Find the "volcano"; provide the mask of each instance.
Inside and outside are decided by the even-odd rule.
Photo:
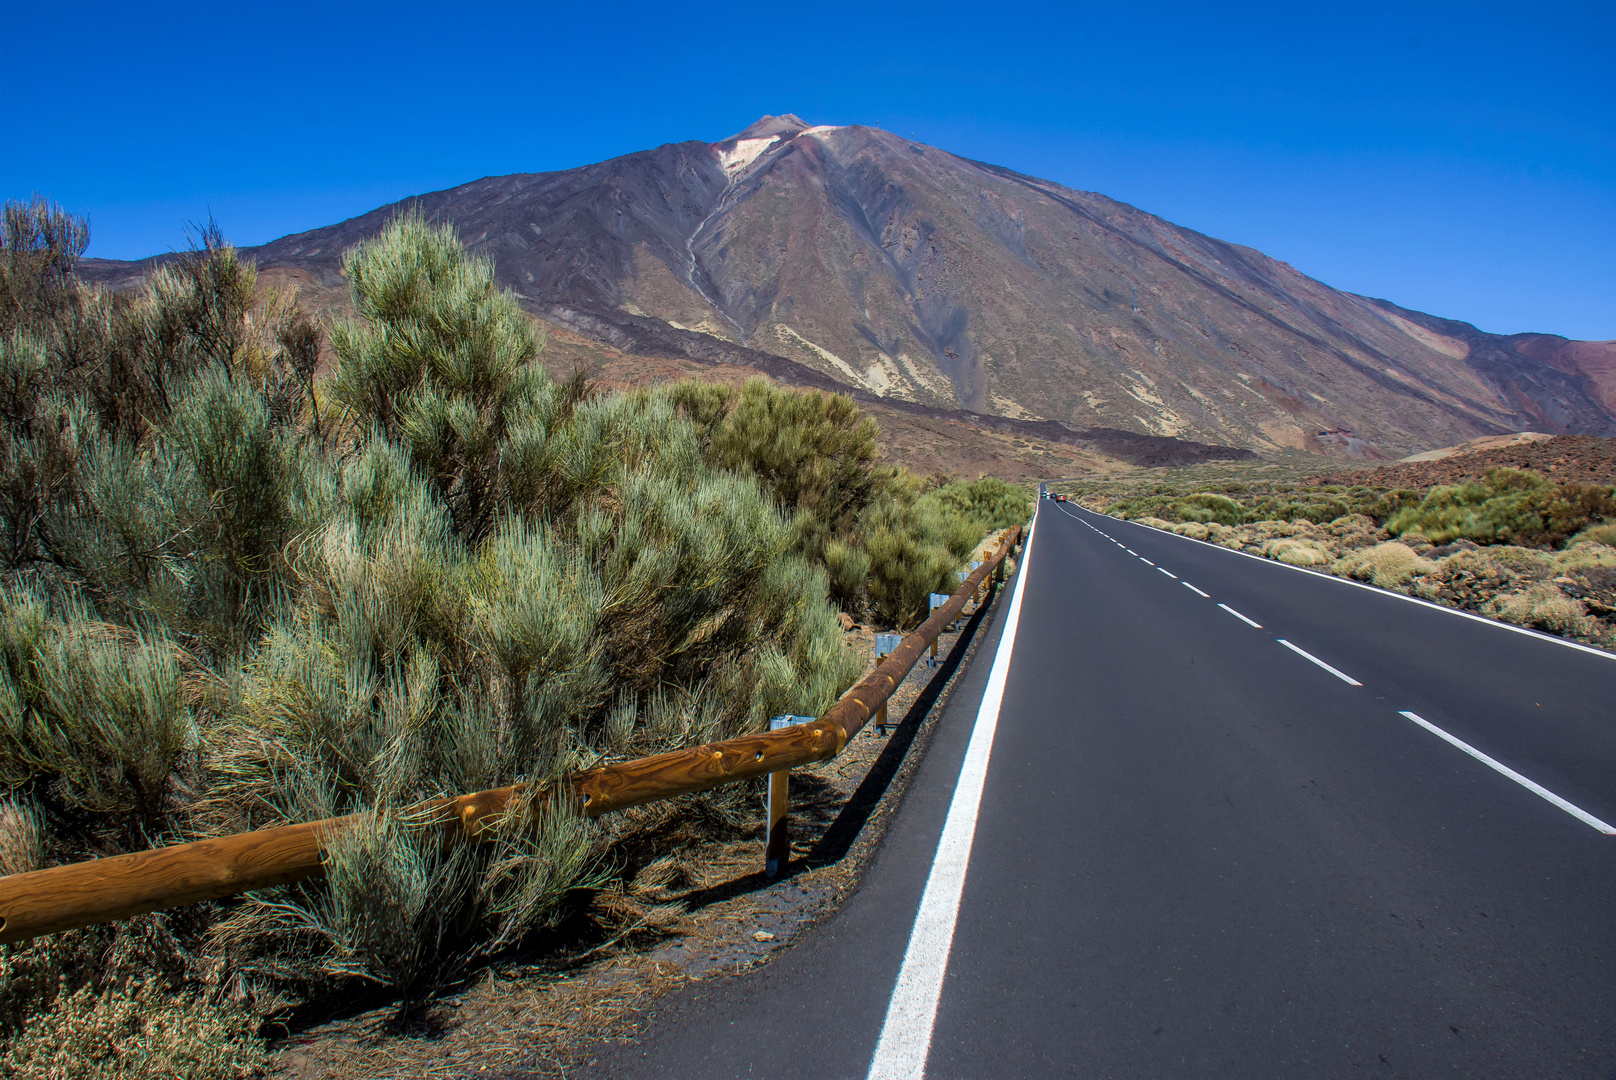
[[[720,143],[681,142],[566,171],[492,177],[385,206],[347,221],[244,250],[264,269],[281,268],[322,287],[338,288],[342,253],[406,210],[454,225],[466,246],[492,260],[500,278],[536,316],[630,354],[749,365],[786,380],[844,390],[902,408],[966,415],[1051,432],[1110,432],[1154,440],[1383,457],[1524,429],[1557,434],[1616,435],[1616,343],[1576,342],[1548,334],[1502,335],[1329,287],[1257,251],[1182,228],[1124,203],[958,156],[869,126],[813,126],[789,114],[766,117]],[[131,282],[148,264],[84,260],[84,274],[114,284]]]

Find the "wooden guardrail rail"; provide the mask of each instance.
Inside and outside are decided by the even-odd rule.
[[[323,874],[323,849],[327,839],[356,819],[350,816],[271,828],[59,866],[0,878],[0,944],[303,880]],[[557,794],[569,789],[590,817],[832,758],[868,723],[943,628],[952,622],[990,573],[995,573],[1021,537],[1019,526],[1007,535],[996,553],[967,577],[945,605],[939,607],[882,662],[823,715],[812,722],[604,766],[568,775],[556,784]],[[524,784],[413,806],[405,813],[421,827],[442,829],[447,842],[477,840],[500,818]]]

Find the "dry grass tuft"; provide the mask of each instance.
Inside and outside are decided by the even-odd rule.
[[[50,1008],[9,1041],[0,1053],[0,1075],[17,1080],[243,1080],[260,1074],[269,1059],[253,1035],[259,1018],[232,1003],[210,1001],[199,994],[173,994],[151,979],[97,990],[88,985],[57,995]]]
[[[1332,557],[1324,545],[1314,540],[1290,538],[1280,538],[1266,542],[1262,548],[1262,555],[1292,565],[1306,567],[1325,565],[1332,562]]]
[[[1583,603],[1569,598],[1553,585],[1539,584],[1530,587],[1524,591],[1501,594],[1482,607],[1484,613],[1514,624],[1561,633],[1589,635],[1597,631],[1597,622],[1589,617]]]
[[[1411,577],[1435,571],[1435,564],[1419,557],[1412,548],[1402,542],[1390,541],[1352,553],[1336,561],[1331,570],[1338,575],[1372,583],[1382,588],[1397,589],[1406,585]]]
[[[1616,521],[1607,521],[1591,526],[1574,536],[1568,543],[1568,547],[1586,544],[1601,545],[1616,549]]]
[[[43,864],[44,823],[42,814],[33,805],[13,799],[0,799],[0,877],[24,873],[40,868]]]

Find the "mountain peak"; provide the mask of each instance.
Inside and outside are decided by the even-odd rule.
[[[722,142],[727,142],[781,135],[794,135],[808,129],[810,125],[794,114],[787,113],[779,116],[765,115],[739,133]]]
[[[959,409],[1006,419],[1272,449],[1398,455],[1506,431],[1616,435],[1616,347],[1533,335],[1493,336],[1467,325],[1336,291],[1252,249],[1222,243],[1103,197],[932,150],[874,126],[814,127],[787,113],[765,117],[720,143],[681,142],[564,172],[487,178],[245,252],[262,266],[301,270],[338,289],[342,252],[379,231],[406,204],[454,226],[532,311],[626,352],[707,362],[746,363],[933,409]]]

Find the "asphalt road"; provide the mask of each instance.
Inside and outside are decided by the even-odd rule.
[[[862,886],[839,915],[757,973],[703,982],[668,1000],[641,1042],[605,1051],[587,1076],[802,1077],[932,1077],[1616,1077],[1616,836],[1601,830],[1616,822],[1616,659],[1365,588],[1046,501],[1016,599],[1003,603]],[[1010,617],[1015,631],[995,728],[981,704]],[[992,738],[977,802],[970,778],[988,737]],[[966,829],[951,894],[947,851]]]

